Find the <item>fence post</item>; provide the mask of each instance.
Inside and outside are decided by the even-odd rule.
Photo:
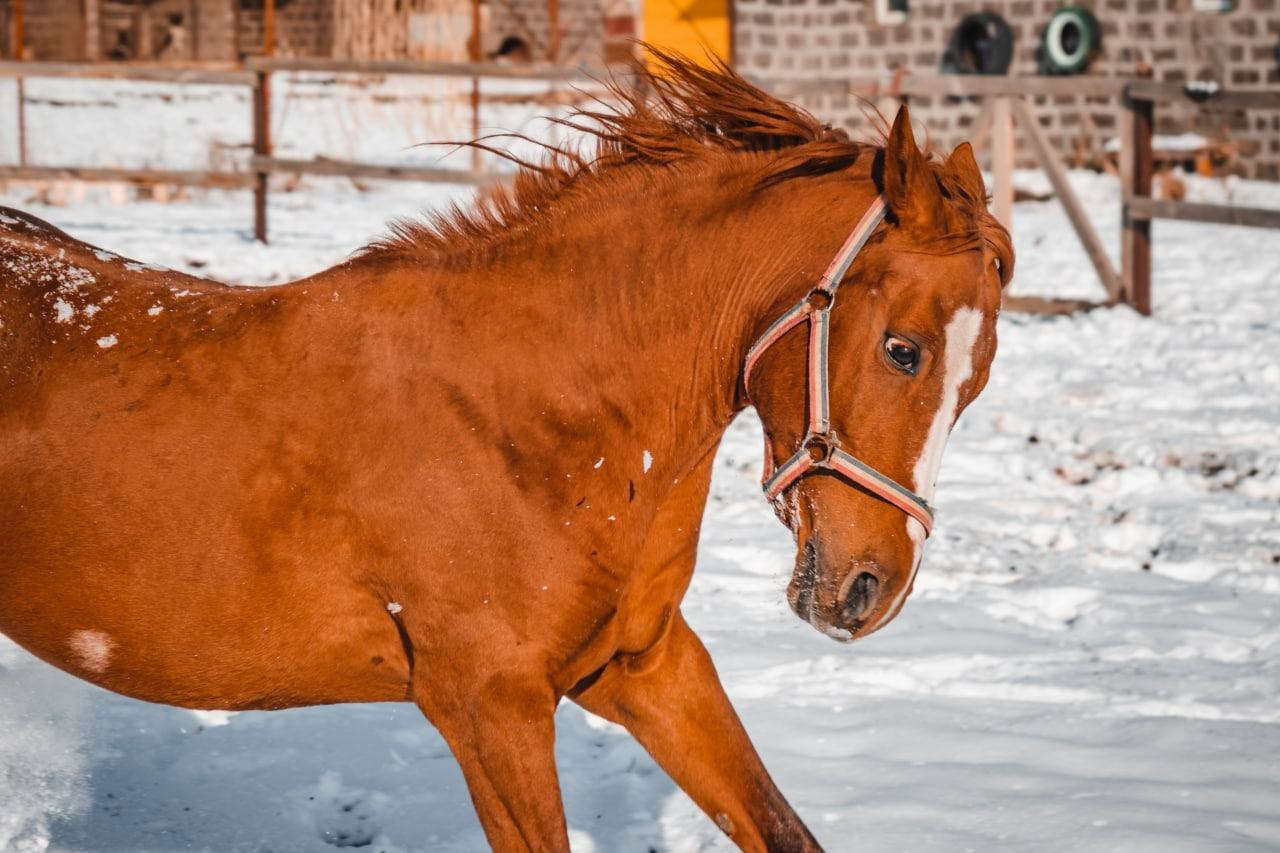
[[[19,164],[23,166],[27,165],[25,103],[25,79],[19,75],[15,82],[17,103],[17,136]],[[21,62],[25,60],[25,43],[24,8],[23,0],[15,0],[13,30],[15,57],[17,61]]]
[[[471,37],[468,44],[470,61],[478,65],[482,60],[482,34],[481,0],[471,0]],[[470,99],[469,103],[471,116],[471,141],[477,140],[480,135],[480,109],[481,101],[480,80],[479,76],[472,76],[471,81]],[[472,147],[470,152],[472,173],[480,173],[482,164],[480,149]]]
[[[1013,179],[1015,156],[1015,144],[1011,100],[1004,95],[992,98],[992,126],[991,130],[994,216],[1007,228],[1012,228],[1012,218],[1014,194]]]
[[[267,203],[269,176],[266,165],[260,160],[270,156],[271,149],[270,138],[270,101],[269,72],[260,70],[257,74],[253,90],[253,153],[255,162],[253,169],[255,173],[254,182],[254,228],[255,238],[264,244],[268,242]]]
[[[1151,286],[1151,248],[1150,243],[1151,221],[1148,217],[1136,218],[1131,199],[1151,197],[1154,166],[1153,149],[1154,101],[1133,99],[1127,88],[1122,96],[1120,173],[1122,194],[1121,247],[1122,260],[1123,300],[1141,314],[1148,316],[1152,313]]]

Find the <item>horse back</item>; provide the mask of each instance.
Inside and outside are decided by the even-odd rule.
[[[64,376],[73,365],[90,366],[119,346],[151,349],[158,345],[181,348],[212,315],[238,311],[254,291],[231,287],[122,257],[79,240],[41,219],[12,208],[0,207],[0,415],[31,408],[32,400],[54,367]],[[198,299],[217,294],[223,299]]]

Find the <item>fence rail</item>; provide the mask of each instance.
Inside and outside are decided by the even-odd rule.
[[[0,179],[58,179],[254,189],[255,236],[267,241],[267,198],[271,174],[304,174],[362,179],[423,181],[485,186],[510,177],[502,173],[482,170],[475,158],[470,170],[378,164],[323,158],[305,160],[273,157],[270,135],[270,83],[272,74],[283,72],[426,76],[471,79],[472,129],[478,126],[481,78],[538,81],[555,86],[613,79],[633,84],[631,71],[577,66],[395,60],[351,60],[257,57],[238,67],[214,66],[0,61],[0,77],[16,78],[19,84],[19,165],[0,166]],[[1280,110],[1280,90],[1243,91],[1185,86],[1140,78],[1086,77],[949,76],[897,74],[817,79],[762,79],[755,81],[780,94],[840,93],[905,100],[923,96],[965,97],[985,101],[974,137],[993,146],[993,211],[1007,223],[1012,211],[1013,132],[1016,123],[1028,137],[1107,293],[1105,303],[1021,297],[1010,304],[1032,310],[1058,312],[1099,304],[1128,303],[1144,314],[1151,313],[1151,220],[1168,219],[1280,229],[1280,210],[1152,199],[1153,143],[1156,104],[1187,104],[1204,108]],[[40,77],[127,80],[250,87],[254,152],[247,171],[179,171],[30,165],[25,162],[23,79]],[[1116,100],[1120,107],[1120,167],[1122,186],[1121,269],[1116,272],[1083,208],[1074,195],[1064,169],[1038,125],[1029,97],[1063,95]]]

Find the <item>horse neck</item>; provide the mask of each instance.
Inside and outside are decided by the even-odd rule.
[[[564,218],[531,274],[564,299],[564,333],[554,346],[571,348],[573,370],[584,370],[598,399],[587,401],[584,418],[594,411],[617,413],[599,426],[636,438],[654,461],[655,475],[677,479],[711,450],[743,403],[738,388],[746,351],[768,324],[803,296],[817,279],[853,223],[821,220],[818,199],[831,200],[838,186],[823,178],[809,178],[751,194],[752,172],[743,174],[659,177],[642,190],[598,205],[583,205],[584,216]],[[582,376],[565,377],[563,387],[584,388]],[[837,190],[848,196],[848,176]]]

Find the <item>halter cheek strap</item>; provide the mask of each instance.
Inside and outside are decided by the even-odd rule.
[[[762,485],[766,496],[780,513],[781,499],[789,487],[806,475],[818,470],[833,471],[900,509],[922,525],[927,537],[932,530],[934,514],[928,502],[894,480],[862,462],[841,447],[840,438],[830,429],[829,382],[829,337],[830,315],[838,287],[856,256],[885,217],[886,207],[883,197],[877,196],[815,286],[804,299],[771,325],[748,351],[744,367],[744,386],[749,400],[751,371],[762,355],[796,326],[808,322],[809,328],[807,381],[809,406],[807,433],[798,450],[780,466],[773,466],[770,444],[766,436],[765,467]]]

